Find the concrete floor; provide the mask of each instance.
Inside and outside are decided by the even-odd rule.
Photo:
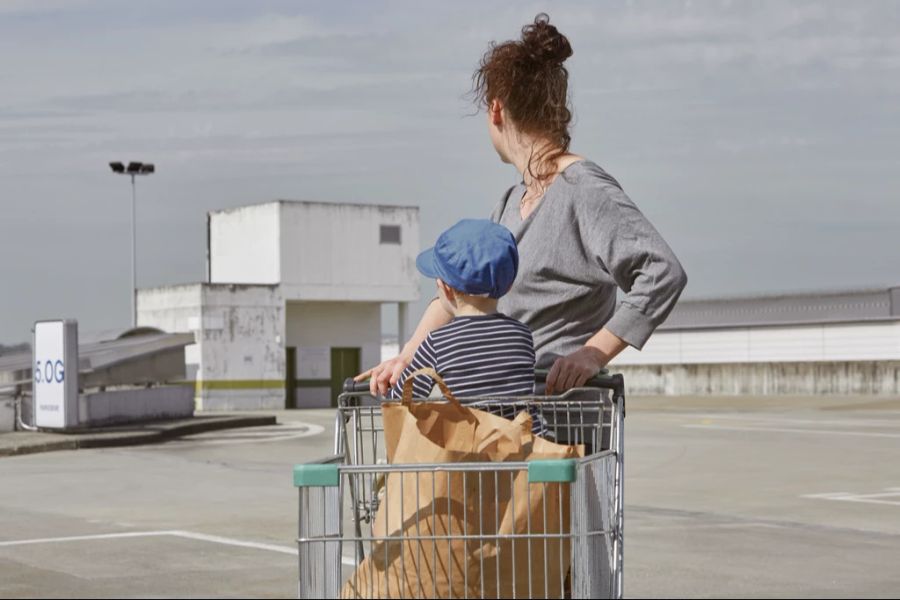
[[[630,400],[626,431],[626,596],[636,597],[890,597],[900,593],[900,399],[861,398],[651,398]],[[296,557],[293,544],[296,522],[296,492],[291,485],[291,466],[331,451],[331,411],[279,412],[281,426],[208,433],[155,446],[69,451],[0,459],[0,597],[293,597],[296,593]]]

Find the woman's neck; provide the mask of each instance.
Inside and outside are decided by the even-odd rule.
[[[530,188],[541,184],[542,180],[536,178],[535,174],[548,171],[545,167],[537,162],[541,154],[553,153],[553,147],[549,142],[522,135],[511,141],[509,148],[509,160],[520,173],[525,184]]]
[[[581,157],[570,153],[566,153],[553,159],[552,164],[539,164],[541,155],[554,155],[559,148],[548,141],[538,139],[528,136],[521,135],[510,141],[508,159],[522,175],[522,179],[528,189],[545,188],[553,179],[555,175],[571,164],[578,161]],[[536,177],[537,174],[545,174],[540,178]]]

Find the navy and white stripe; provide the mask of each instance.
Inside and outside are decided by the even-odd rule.
[[[501,314],[457,317],[446,325],[431,332],[420,345],[411,362],[388,395],[393,398],[401,398],[403,384],[413,371],[423,368],[432,368],[440,374],[451,391],[460,399],[505,396],[534,395],[534,377],[535,355],[531,330],[521,322]],[[435,384],[431,377],[419,375],[413,383],[414,397],[427,398]],[[540,435],[546,433],[543,424],[536,410],[530,410],[533,421],[533,431]],[[502,406],[492,407],[487,403],[479,408],[511,419],[516,414],[504,414]]]

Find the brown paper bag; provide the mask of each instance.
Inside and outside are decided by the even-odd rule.
[[[414,473],[389,472],[372,529],[372,537],[395,537],[399,539],[372,543],[367,556],[341,590],[342,598],[453,597],[520,597],[532,595],[561,597],[562,583],[570,564],[570,546],[567,539],[478,539],[482,536],[569,533],[569,484],[529,484],[526,471],[497,472],[491,469],[481,472],[434,471]],[[406,379],[402,403],[382,404],[386,453],[390,464],[526,461],[533,460],[583,457],[584,447],[558,445],[531,434],[531,417],[524,410],[513,421],[460,404],[433,369],[422,369]],[[448,402],[411,402],[412,382],[416,374],[427,374],[439,384]],[[438,536],[435,540],[419,538]]]

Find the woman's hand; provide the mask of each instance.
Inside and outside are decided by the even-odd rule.
[[[623,350],[628,346],[626,342],[605,328],[589,339],[583,347],[569,355],[556,360],[547,377],[546,384],[546,395],[562,393],[572,388],[581,386],[589,379],[595,375]]]
[[[552,395],[562,393],[570,389],[581,386],[600,371],[606,365],[607,357],[599,350],[590,346],[584,346],[570,355],[557,359],[553,365],[546,379],[546,395]]]
[[[362,381],[369,378],[370,386],[370,391],[372,395],[386,395],[389,389],[394,386],[405,368],[412,362],[412,356],[402,353],[391,359],[384,361],[375,367],[355,377],[353,381]]]

